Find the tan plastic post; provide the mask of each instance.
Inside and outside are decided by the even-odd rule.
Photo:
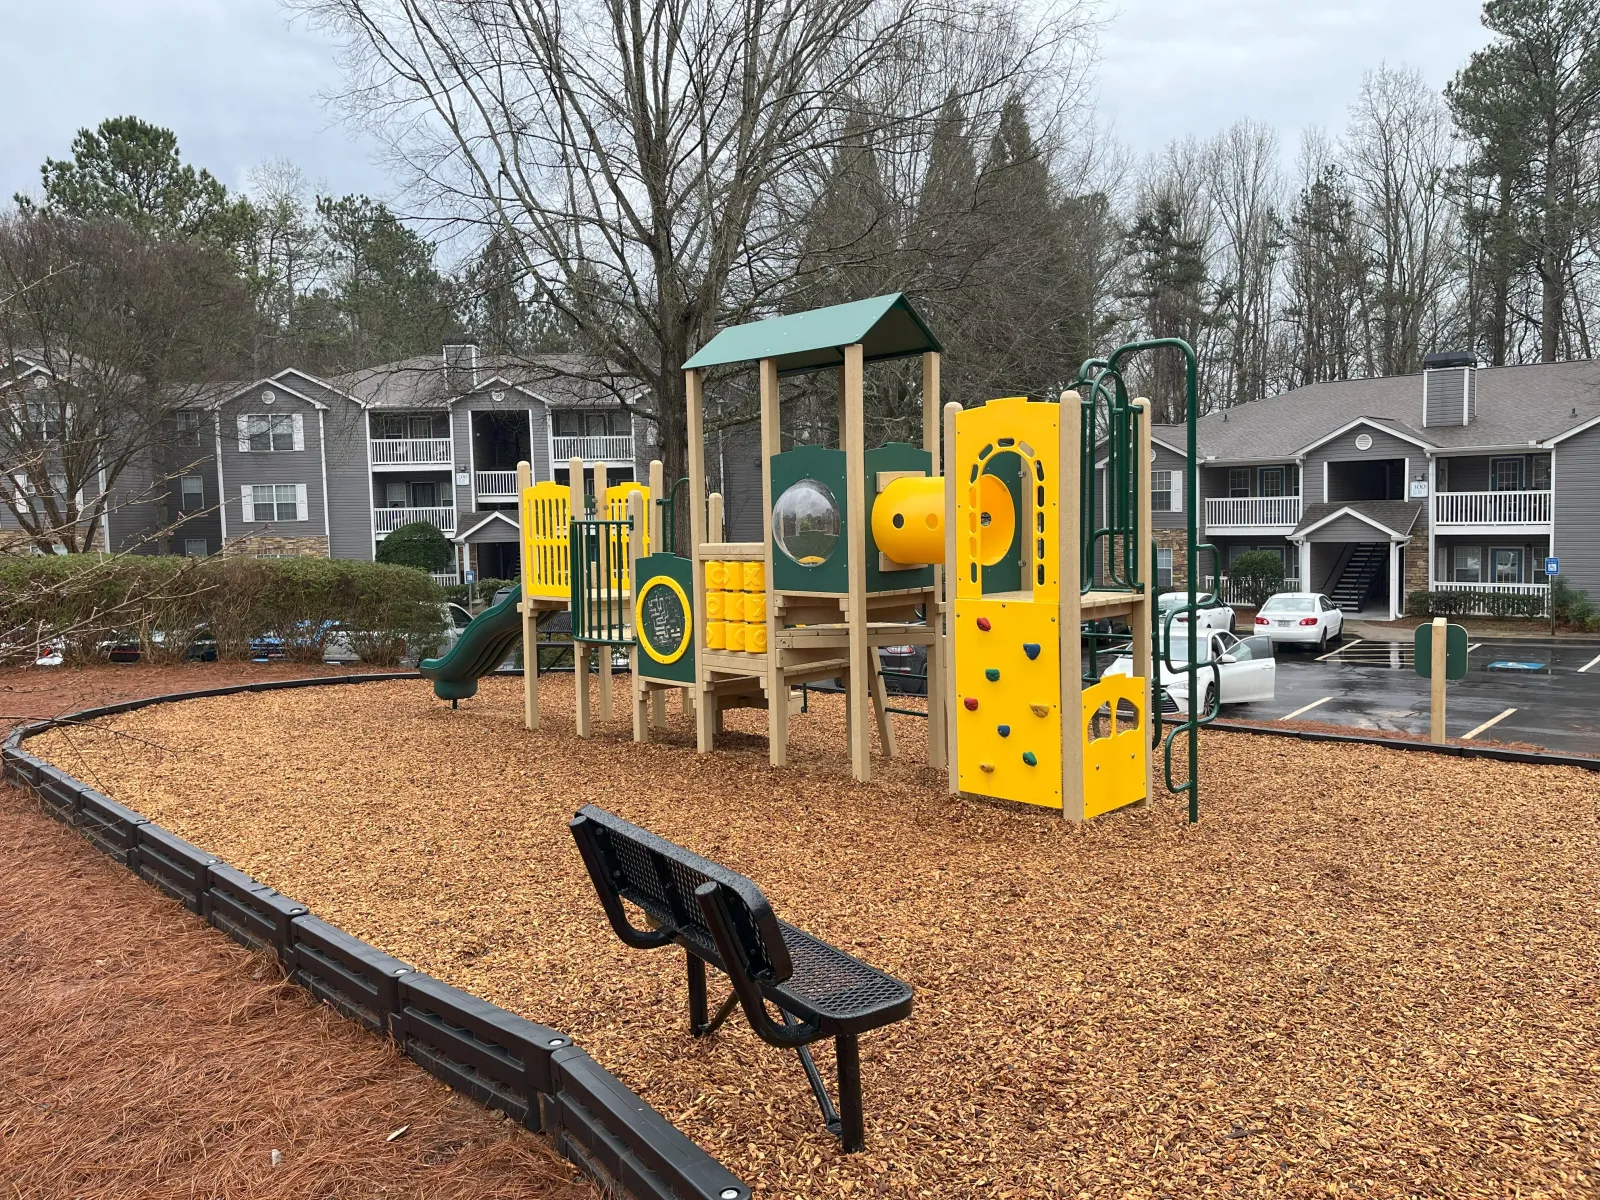
[[[946,617],[942,637],[945,663],[943,697],[946,715],[946,744],[947,790],[953,795],[959,792],[958,733],[956,699],[955,626],[957,589],[956,482],[955,477],[956,417],[962,410],[960,403],[950,402],[943,409],[944,441],[943,472],[945,483],[946,534],[943,609]]]
[[[1153,534],[1152,502],[1148,474],[1152,450],[1151,403],[1146,397],[1132,400],[1133,406],[1141,410],[1140,433],[1135,470],[1139,479],[1136,500],[1135,542],[1139,577],[1144,580],[1144,588],[1130,618],[1132,635],[1133,675],[1146,680],[1145,709],[1150,710],[1152,671],[1159,675],[1159,665],[1152,661],[1151,615],[1157,580],[1145,577],[1151,566],[1150,550]],[[1149,730],[1160,729],[1161,712],[1147,711],[1145,792],[1144,805],[1153,801],[1154,753],[1150,746]]]
[[[1432,622],[1431,633],[1431,647],[1432,655],[1430,685],[1431,710],[1430,731],[1430,741],[1437,744],[1446,743],[1446,666],[1448,621],[1443,617],[1435,617]]]
[[[626,620],[631,620],[633,603],[637,598],[641,582],[638,563],[643,554],[648,505],[642,493],[636,490],[628,493],[626,505],[627,515],[631,522],[627,542],[628,576],[631,582]],[[629,649],[633,731],[635,742],[648,742],[649,728],[648,697],[650,690],[641,678],[640,663],[643,652],[639,644],[639,631],[635,623],[633,627],[634,643]]]
[[[591,713],[589,689],[589,644],[576,639],[578,631],[574,625],[573,649],[575,704],[575,731],[579,737],[589,737],[591,729]],[[569,474],[569,546],[570,542],[570,523],[583,520],[585,516],[584,464],[581,458],[573,457],[568,460]],[[574,590],[579,586],[581,575],[580,563],[569,558],[569,579]],[[589,597],[585,594],[585,604]]]
[[[846,525],[848,574],[847,615],[849,672],[847,682],[847,699],[852,775],[858,782],[869,782],[872,775],[870,752],[871,682],[867,636],[866,571],[866,484],[864,460],[864,350],[859,342],[844,348],[843,433],[848,500]]]
[[[1069,390],[1060,394],[1057,563],[1060,595],[1060,713],[1062,724],[1062,818],[1078,823],[1084,820],[1084,782],[1082,688],[1082,620],[1080,523],[1082,414],[1079,393]]]
[[[760,428],[762,484],[762,531],[765,565],[767,646],[766,693],[769,741],[769,764],[777,768],[787,764],[789,706],[787,684],[777,640],[779,624],[775,599],[771,515],[773,502],[770,461],[781,452],[780,390],[776,358],[767,358],[760,361]]]
[[[598,717],[603,722],[609,722],[613,716],[613,687],[612,646],[599,644],[596,651],[598,658]],[[613,555],[609,534],[599,538],[598,555],[598,578],[596,582],[596,592],[601,601],[601,611],[608,613],[617,601],[616,590],[612,585]],[[606,521],[609,515],[606,508],[607,469],[604,463],[596,463],[593,468],[594,490],[597,520]]]
[[[944,626],[943,581],[948,568],[936,563],[933,568],[933,587],[925,607],[925,618],[933,637],[927,656],[928,737],[927,760],[929,766],[939,770],[945,767],[947,754],[946,713],[943,700],[944,678],[948,665],[942,631]],[[936,477],[942,476],[940,393],[941,381],[941,359],[937,351],[923,354],[922,368],[923,444],[931,456],[930,474]]]
[[[716,705],[710,689],[709,672],[705,665],[705,580],[703,546],[706,540],[706,488],[704,454],[703,383],[701,371],[685,370],[688,497],[690,508],[690,555],[692,566],[692,606],[694,617],[695,678],[692,690],[697,751],[705,754],[714,748]]]
[[[651,461],[649,468],[649,480],[651,503],[647,505],[649,512],[648,526],[650,533],[648,549],[652,553],[661,553],[665,544],[663,508],[656,502],[669,500],[664,477],[664,464],[658,459]],[[666,690],[658,687],[649,689],[650,705],[650,721],[658,729],[666,727]],[[684,697],[688,696],[690,692],[684,691]]]
[[[528,532],[532,515],[527,508],[525,493],[532,484],[531,463],[521,460],[517,466],[519,529],[522,538],[521,553],[521,586],[522,598],[519,607],[522,618],[524,705],[525,729],[534,730],[539,727],[538,655],[536,614],[530,598],[533,574],[531,556],[528,552]]]

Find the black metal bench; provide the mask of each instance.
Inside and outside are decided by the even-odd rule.
[[[694,1037],[713,1033],[739,1003],[756,1034],[773,1046],[796,1049],[828,1129],[841,1137],[846,1153],[864,1148],[858,1035],[909,1016],[913,1002],[910,986],[777,918],[753,881],[592,805],[577,812],[570,827],[612,927],[625,944],[645,950],[676,943],[686,950],[690,1027]],[[808,1048],[811,1043],[831,1037],[836,1041],[839,1103],[836,1111]],[[708,1018],[706,963],[728,975],[734,993]],[[639,929],[629,919],[624,900],[640,908],[653,928]],[[765,1004],[772,1002],[782,1021],[773,1020]]]

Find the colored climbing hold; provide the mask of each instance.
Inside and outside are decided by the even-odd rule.
[[[978,700],[974,697],[968,697],[963,700],[964,705],[968,711],[976,711],[978,707]]]
[[[1004,738],[1009,737],[1011,730],[1009,724],[1002,724],[997,727],[997,731],[1000,737]]]
[[[979,616],[976,620],[976,624],[979,630],[984,631],[989,631],[992,627],[987,617]]]
[[[992,773],[995,769],[994,763],[980,762],[979,766],[981,770],[987,773]]]
[[[989,668],[985,670],[985,678],[991,682],[998,682],[1000,675],[998,669],[994,668]]]
[[[1037,759],[1032,751],[1025,751],[1022,756],[1023,762],[1030,767],[1037,765]]]
[[[1038,643],[1023,643],[1023,649],[1028,659],[1033,660],[1037,659],[1041,648]]]
[[[1037,717],[1043,718],[1049,716],[1049,707],[1044,705],[1034,704],[1030,706],[1030,711]]]

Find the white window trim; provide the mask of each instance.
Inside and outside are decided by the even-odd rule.
[[[305,450],[304,427],[304,417],[302,413],[259,413],[241,412],[236,415],[236,426],[238,451],[245,454],[266,453],[285,453]],[[272,422],[288,418],[291,429],[291,447],[281,450],[273,445]],[[267,422],[267,446],[260,450],[253,450],[250,444],[250,423],[253,419]]]
[[[296,523],[309,521],[308,487],[305,483],[281,484],[241,485],[241,506],[244,521],[248,523],[273,524],[280,525],[292,522]],[[255,492],[257,488],[273,488],[273,516],[269,518],[257,518]],[[292,518],[281,518],[277,516],[277,508],[284,503],[280,489],[292,488],[296,515]]]

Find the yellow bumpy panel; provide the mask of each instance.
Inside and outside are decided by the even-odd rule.
[[[1084,815],[1086,819],[1145,799],[1149,745],[1147,721],[1148,679],[1112,674],[1083,691],[1080,732],[1084,739]],[[1131,721],[1118,711],[1131,706],[1136,715]],[[1096,724],[1095,717],[1103,705],[1107,711]]]
[[[552,482],[544,482],[523,489],[521,501],[524,573],[527,594],[534,597],[566,599],[570,597],[569,488]]]
[[[954,619],[958,783],[962,791],[1057,809],[1062,807],[1062,780],[1059,615],[1055,605],[975,598],[956,601]]]

